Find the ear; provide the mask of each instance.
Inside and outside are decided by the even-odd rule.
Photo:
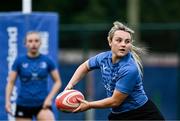
[[[112,42],[108,36],[107,40],[108,38],[108,43],[111,48],[111,42]]]
[[[23,43],[25,47],[27,47],[26,42],[26,40],[24,40]]]
[[[40,45],[42,45],[42,41],[40,39]]]

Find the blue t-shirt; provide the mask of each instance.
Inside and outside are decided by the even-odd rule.
[[[130,52],[116,63],[114,65],[112,62],[112,53],[111,51],[107,51],[99,54],[89,59],[88,65],[90,69],[100,69],[101,71],[103,82],[105,88],[107,93],[107,97],[111,97],[115,89],[123,93],[128,94],[128,96],[125,100],[120,106],[113,108],[112,107],[112,112],[115,113],[119,113],[129,111],[137,108],[141,106],[146,103],[148,99],[144,91],[142,82],[142,78],[134,60],[131,53]]]
[[[38,106],[42,105],[44,101],[48,94],[48,74],[55,69],[56,69],[55,63],[49,58],[47,56],[40,54],[39,56],[32,58],[26,55],[19,57],[16,59],[12,67],[12,70],[17,72],[19,77],[20,83],[18,90],[18,93],[17,104],[24,106],[32,107],[34,106]]]

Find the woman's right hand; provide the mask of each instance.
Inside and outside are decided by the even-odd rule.
[[[12,114],[11,109],[11,102],[9,101],[7,101],[5,107],[7,113]]]
[[[69,90],[73,88],[73,86],[70,82],[65,88],[64,90]]]

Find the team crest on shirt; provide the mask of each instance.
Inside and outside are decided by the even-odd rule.
[[[22,63],[22,67],[25,68],[27,68],[29,64],[27,63]]]
[[[103,67],[103,69],[105,72],[107,68],[104,64]]]
[[[40,64],[40,68],[47,68],[47,63],[45,62],[41,62]]]

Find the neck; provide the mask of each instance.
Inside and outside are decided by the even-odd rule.
[[[114,64],[118,62],[121,58],[122,57],[117,57],[117,56],[113,54],[112,57],[112,63]]]
[[[39,52],[35,53],[28,52],[27,56],[28,55],[30,57],[35,57],[39,56],[40,53]]]

